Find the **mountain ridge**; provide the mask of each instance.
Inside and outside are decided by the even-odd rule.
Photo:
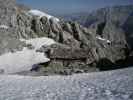
[[[96,26],[93,30],[85,27],[76,22],[70,21],[66,22],[62,20],[56,22],[53,17],[49,18],[46,14],[40,11],[39,12],[39,16],[32,12],[32,14],[28,13],[33,9],[26,10],[20,7],[20,8],[16,5],[14,10],[4,8],[5,11],[7,10],[7,14],[3,12],[3,16],[7,17],[7,20],[2,20],[7,23],[2,25],[9,27],[7,28],[4,27],[0,29],[1,43],[0,49],[2,55],[8,53],[12,51],[15,56],[18,52],[26,50],[22,48],[27,48],[28,51],[30,50],[34,52],[28,52],[25,58],[29,60],[28,70],[22,70],[15,73],[19,73],[23,72],[27,74],[35,71],[38,70],[44,75],[59,74],[66,74],[81,73],[102,70],[116,69],[120,66],[127,67],[127,60],[132,57],[131,52],[128,47],[128,43],[126,39],[125,34],[120,28],[117,28],[111,20],[105,23],[101,22],[101,21],[93,25]],[[29,59],[33,59],[36,60],[36,56],[40,56],[40,60],[36,64],[31,61]],[[50,45],[46,45],[47,41],[52,40],[56,41]],[[38,42],[36,43],[42,46],[38,48],[33,44],[34,40]],[[46,62],[41,61],[46,58],[50,59]],[[7,64],[0,66],[2,69]],[[24,61],[23,57],[21,57],[20,61]],[[9,7],[14,8],[15,4]],[[23,67],[23,64],[20,64],[21,68]],[[43,37],[47,38],[46,42]],[[8,66],[12,66],[9,62]],[[132,63],[128,63],[130,67]],[[41,57],[44,53],[44,58]],[[15,65],[19,64],[17,61]],[[42,13],[40,18],[40,12]],[[5,43],[5,37],[7,40]],[[21,41],[23,38],[25,41]],[[13,12],[9,14],[8,12]],[[27,43],[26,41],[31,41]],[[22,54],[18,56],[23,56]],[[8,67],[6,66],[4,70]]]
[[[123,31],[115,24],[111,21],[94,23],[91,28],[87,28],[76,22],[59,20],[61,21],[56,21],[52,18],[48,18],[47,16],[40,16],[33,14],[29,14],[30,9],[19,7],[17,4],[14,9],[14,0],[11,2],[11,0],[4,0],[11,3],[11,5],[13,6],[8,7],[13,9],[8,9],[7,4],[0,6],[0,14],[3,14],[0,17],[1,22],[0,23],[0,99],[3,100],[7,99],[8,100],[61,100],[106,100],[110,99],[113,100],[133,100],[133,68],[127,68],[128,67],[132,67],[133,63],[133,51],[128,46],[130,42],[126,40],[131,38],[129,33],[128,38]],[[129,23],[132,18],[133,17],[129,17],[129,19],[125,25],[132,26],[132,22]],[[5,1],[0,0],[0,5]],[[130,27],[126,28],[129,32]],[[45,15],[43,12],[41,12],[41,15]],[[118,69],[120,68],[125,68],[127,69]],[[61,76],[63,75],[70,75],[68,76]]]

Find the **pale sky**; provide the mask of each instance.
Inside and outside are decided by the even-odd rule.
[[[131,4],[133,5],[133,0],[16,0],[20,3],[22,3],[31,7],[34,8],[40,9],[50,13],[66,13],[79,12],[95,10],[96,9],[105,7],[109,6],[120,5],[130,5],[128,4],[132,5]]]

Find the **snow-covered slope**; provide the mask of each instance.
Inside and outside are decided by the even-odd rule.
[[[34,64],[42,63],[47,62],[50,60],[50,59],[46,57],[44,53],[38,52],[35,51],[40,48],[42,45],[46,45],[47,46],[55,43],[54,40],[47,38],[43,37],[45,38],[38,38],[27,40],[22,39],[20,40],[27,43],[25,44],[30,44],[35,48],[33,49],[23,48],[23,50],[22,51],[18,51],[13,53],[10,52],[2,55],[0,57],[0,69],[2,72],[3,70],[5,74],[14,73],[23,71],[27,71],[31,69]]]
[[[18,51],[14,53],[10,53],[12,52],[3,55],[1,56],[0,57],[0,69],[4,70],[5,75],[6,73],[10,74],[8,73],[14,73],[22,71],[29,70],[33,67],[31,66],[38,63],[47,62],[50,60],[42,53],[37,52],[34,50],[29,50],[26,48],[25,47],[22,51]]]
[[[61,21],[59,19],[55,17],[50,15],[38,10],[30,10],[28,13],[32,15],[40,17],[40,18],[44,16],[48,18],[49,19],[53,19],[58,22]]]
[[[37,77],[33,77],[27,76],[29,77],[15,75],[9,76],[1,75],[0,78],[0,100],[133,100],[133,68],[128,68],[130,69],[126,69],[113,71],[97,73],[82,74],[70,76],[47,76]]]

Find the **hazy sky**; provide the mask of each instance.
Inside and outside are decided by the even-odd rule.
[[[102,8],[107,6],[118,5],[122,5],[133,4],[133,0],[17,0],[18,2],[23,3],[31,7],[35,8],[42,9],[47,12],[52,13],[66,13],[70,12],[68,13],[76,12],[93,10],[98,8]]]

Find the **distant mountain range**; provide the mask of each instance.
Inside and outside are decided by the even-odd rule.
[[[102,21],[111,20],[119,22],[116,24],[120,24],[120,25],[124,24],[124,23],[128,17],[133,15],[132,12],[133,14],[133,5],[127,5],[125,6],[117,6],[102,8],[95,11],[90,12],[92,13],[88,12],[84,12],[74,13],[70,14],[62,15],[60,17],[67,21],[76,21],[83,25],[87,27],[91,26],[92,24],[98,21]]]
[[[67,15],[62,16],[63,19],[67,21],[75,21],[86,27],[91,28],[89,29],[94,29],[95,31],[99,31],[95,28],[97,28],[97,25],[100,29],[100,27],[104,29],[101,30],[99,29],[101,34],[103,30],[103,32],[104,34],[108,32],[109,35],[109,33],[113,34],[114,32],[117,33],[123,32],[126,36],[127,37],[127,41],[133,46],[133,41],[132,43],[133,35],[133,5],[127,5],[125,6],[118,6],[102,8],[97,10],[90,13],[85,12],[81,13],[79,13]],[[113,27],[117,29],[115,30],[110,27],[115,26]],[[118,30],[117,31],[117,32],[114,31]]]

